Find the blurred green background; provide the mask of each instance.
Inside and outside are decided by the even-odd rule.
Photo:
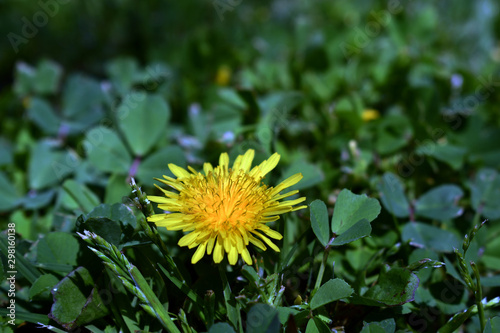
[[[500,114],[500,5],[494,0],[468,1],[284,1],[217,0],[193,2],[171,1],[52,0],[28,1],[0,0],[0,119],[0,216],[2,229],[7,221],[14,221],[21,239],[18,251],[38,267],[55,274],[52,286],[85,260],[83,245],[61,258],[45,258],[39,255],[36,241],[53,234],[54,244],[75,243],[74,232],[80,228],[76,218],[89,213],[99,204],[127,203],[131,176],[149,193],[155,193],[153,177],[169,174],[167,163],[199,167],[203,161],[215,162],[220,153],[228,150],[232,158],[250,148],[256,149],[258,163],[277,150],[282,156],[279,167],[268,182],[273,183],[299,171],[305,178],[297,186],[310,202],[319,198],[327,203],[330,213],[340,190],[346,188],[381,199],[384,209],[370,240],[339,252],[336,266],[353,286],[366,262],[354,260],[402,243],[402,251],[379,260],[408,263],[422,255],[408,244],[416,233],[431,258],[442,260],[462,238],[479,219],[500,220],[498,201],[500,182]],[[489,223],[476,245],[475,260],[480,260],[482,273],[490,278],[486,296],[498,295],[499,223]],[[285,254],[309,225],[307,214],[289,219],[283,247]],[[424,276],[414,308],[436,306],[428,285],[456,272]],[[29,281],[23,280],[27,313],[47,314],[52,300],[48,292],[37,294],[41,302],[28,302]],[[464,297],[454,308],[438,302],[440,321],[427,320],[429,327],[444,325],[449,317],[471,305],[471,298]],[[304,277],[298,289],[286,295],[288,304],[311,289]],[[180,263],[191,255],[178,250],[174,236],[166,242]],[[195,282],[202,268],[186,268]],[[298,250],[306,254],[314,236]],[[437,234],[450,241],[444,248]]]

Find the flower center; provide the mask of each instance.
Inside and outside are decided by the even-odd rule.
[[[201,175],[184,180],[186,190],[181,193],[180,198],[184,203],[182,213],[189,215],[199,224],[198,227],[206,228],[215,232],[224,231],[231,231],[235,229],[240,229],[253,230],[262,218],[261,214],[264,209],[269,198],[266,185],[260,185],[255,179],[244,172],[228,170],[228,175],[224,175],[225,171],[216,169],[207,176]]]

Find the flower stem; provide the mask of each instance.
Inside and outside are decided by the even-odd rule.
[[[314,289],[317,290],[318,290],[321,285],[322,280],[323,278],[327,260],[328,258],[330,248],[328,245],[325,249],[323,256],[323,258],[321,264],[316,281]]]
[[[221,262],[218,266],[219,271],[222,282],[224,299],[225,301],[225,305],[227,310],[227,314],[229,321],[233,324],[234,328],[239,328],[238,321],[239,313],[237,304],[236,306],[236,301],[229,285],[225,270],[225,265]]]
[[[143,276],[137,268],[138,267],[133,266],[129,271],[136,285],[140,290],[144,294],[145,298],[153,310],[155,315],[160,321],[165,328],[170,332],[180,332],[171,319],[168,313],[165,309],[149,286],[147,282]]]
[[[174,276],[181,281],[185,281],[181,273],[170,255],[168,250],[165,244],[162,240],[156,228],[149,225],[147,221],[147,217],[154,214],[153,208],[150,202],[147,198],[146,194],[135,182],[134,178],[132,178],[130,184],[132,191],[136,196],[135,200],[138,204],[142,211],[145,218],[140,218],[139,223],[143,230],[146,234],[153,242],[159,249],[162,253],[165,259],[167,264],[167,268],[170,274]]]
[[[484,332],[486,320],[485,321],[484,307],[482,301],[482,290],[479,271],[476,265],[472,260],[470,263],[476,279],[476,285],[475,294],[476,302],[478,309],[479,318],[480,320],[481,332]]]
[[[113,245],[109,243],[104,239],[94,233],[85,230],[83,234],[78,233],[81,238],[89,244],[89,248],[111,269],[122,282],[124,286],[140,300],[140,304],[146,312],[157,318],[168,332],[181,333],[175,325],[167,312],[150,287],[148,283],[138,269],[138,268],[131,264],[124,254],[123,254]]]

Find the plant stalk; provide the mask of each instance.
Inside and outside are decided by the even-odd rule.
[[[481,284],[479,271],[476,265],[472,260],[470,264],[474,273],[476,280],[475,296],[478,309],[479,321],[480,319],[481,332],[484,332],[486,321],[485,319],[484,308],[482,301],[482,288]]]

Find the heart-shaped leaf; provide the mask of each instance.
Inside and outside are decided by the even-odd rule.
[[[54,300],[49,317],[56,321],[68,330],[105,316],[108,312],[108,307],[104,305],[99,293],[89,272],[85,267],[78,267],[57,284],[52,290]]]
[[[457,236],[449,231],[438,228],[434,226],[419,222],[409,222],[402,228],[402,241],[410,241],[410,244],[420,248],[425,248],[440,252],[453,252],[453,248],[459,248],[460,242]]]
[[[326,304],[345,298],[349,297],[353,292],[353,288],[343,280],[338,278],[336,279],[332,279],[328,281],[320,287],[314,295],[310,303],[311,309],[316,309]]]
[[[459,216],[463,213],[463,209],[457,205],[458,200],[463,196],[463,191],[457,185],[442,185],[432,189],[424,194],[416,201],[415,208],[416,214],[420,216],[431,218],[431,219],[444,220],[455,218]]]
[[[340,245],[348,243],[360,238],[370,235],[371,231],[370,222],[374,220],[380,213],[381,207],[377,199],[370,198],[365,195],[357,195],[344,188],[340,193],[337,199],[332,218],[332,229],[335,239],[331,245]]]
[[[123,174],[127,174],[132,163],[132,159],[127,149],[117,134],[113,131],[103,126],[99,126],[94,128],[87,133],[86,138],[83,145],[88,155],[88,158],[93,165],[98,169],[102,171],[119,173]]]
[[[366,292],[363,296],[363,298],[374,301],[383,305],[393,306],[405,304],[414,300],[416,290],[419,284],[419,279],[414,273],[407,269],[398,267],[387,270],[389,271],[382,270],[379,276],[377,283]]]
[[[403,185],[397,176],[392,173],[385,173],[381,179],[377,184],[377,188],[380,193],[380,198],[385,209],[397,217],[409,217],[410,206],[409,202],[405,194],[403,189]]]
[[[158,140],[162,134],[165,135],[170,114],[170,108],[164,99],[158,95],[152,95],[140,92],[134,92],[126,96],[118,108],[118,124],[134,154],[138,156],[144,156],[153,146]]]
[[[496,170],[484,168],[480,170],[476,175],[471,186],[471,201],[474,209],[481,212],[484,217],[491,219],[496,219],[500,218],[500,207],[498,204],[498,199],[500,196],[500,177]]]
[[[330,234],[329,231],[328,210],[324,202],[320,200],[314,200],[310,205],[310,211],[311,225],[314,232],[316,236],[322,245],[326,247],[329,241]]]

